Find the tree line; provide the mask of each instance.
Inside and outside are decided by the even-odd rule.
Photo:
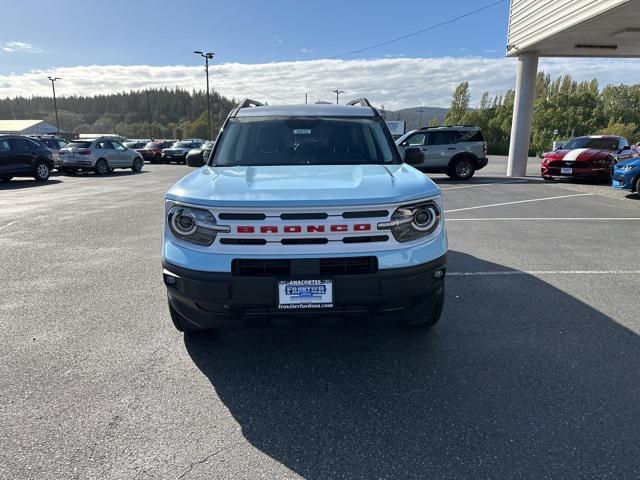
[[[116,133],[129,138],[209,138],[207,131],[207,112],[206,93],[202,91],[188,91],[178,88],[173,89],[162,88],[105,95],[90,96],[68,96],[57,99],[59,121],[61,130],[76,133]],[[0,119],[42,119],[55,125],[54,100],[50,97],[32,96],[0,99]],[[211,105],[212,131],[215,136],[229,113],[237,104],[234,100],[223,97],[216,92],[211,92]]]
[[[625,136],[630,142],[637,142],[640,138],[640,85],[610,85],[600,88],[597,80],[577,82],[567,75],[554,79],[543,73],[539,73],[537,77],[530,150],[532,156],[551,149],[554,140],[564,140],[583,135],[598,134],[607,134]],[[484,93],[477,108],[471,108],[469,86],[468,82],[463,82],[455,89],[446,119],[446,124],[472,124],[481,126],[491,153],[501,155],[508,153],[515,92],[510,90],[503,94],[491,97],[488,91]]]

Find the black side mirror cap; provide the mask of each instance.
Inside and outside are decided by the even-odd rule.
[[[403,161],[410,165],[418,165],[424,162],[425,158],[425,155],[421,148],[417,147],[410,147],[406,149],[405,148]]]

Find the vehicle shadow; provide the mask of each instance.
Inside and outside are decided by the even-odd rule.
[[[186,349],[242,429],[243,436],[254,447],[307,479],[350,478],[607,478],[638,478],[640,467],[640,337],[573,296],[533,276],[516,271],[514,275],[452,276],[447,279],[447,300],[442,320],[430,333],[400,328],[324,328],[223,331],[217,334],[185,335]],[[458,252],[450,252],[449,271],[479,272],[511,269]]]
[[[438,184],[446,185],[450,184],[455,185],[490,184],[495,183],[511,183],[515,184],[530,183],[541,183],[542,179],[538,177],[523,178],[519,177],[513,178],[505,176],[475,176],[469,180],[459,180],[453,179],[445,175],[440,177],[439,174],[428,174],[429,178]]]
[[[0,191],[5,190],[15,190],[34,187],[40,187],[55,184],[61,183],[61,180],[50,178],[44,182],[38,182],[32,179],[26,178],[15,178],[7,182],[0,182]]]

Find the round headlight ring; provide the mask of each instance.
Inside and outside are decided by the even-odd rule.
[[[438,220],[439,214],[432,205],[428,205],[417,207],[413,212],[413,218],[412,227],[416,230],[420,232],[426,232],[432,230],[436,224]]]
[[[171,219],[171,223],[174,230],[181,235],[187,236],[191,235],[195,233],[198,227],[195,216],[192,212],[186,211],[183,209],[178,209],[173,215]]]

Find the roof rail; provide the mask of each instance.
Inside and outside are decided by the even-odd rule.
[[[364,97],[360,97],[362,98],[355,99],[347,103],[347,105],[354,106],[359,105],[365,107],[369,107],[373,108],[368,99]]]
[[[247,108],[253,106],[259,107],[265,105],[260,102],[247,98],[246,98],[240,102],[238,106],[238,108]]]

